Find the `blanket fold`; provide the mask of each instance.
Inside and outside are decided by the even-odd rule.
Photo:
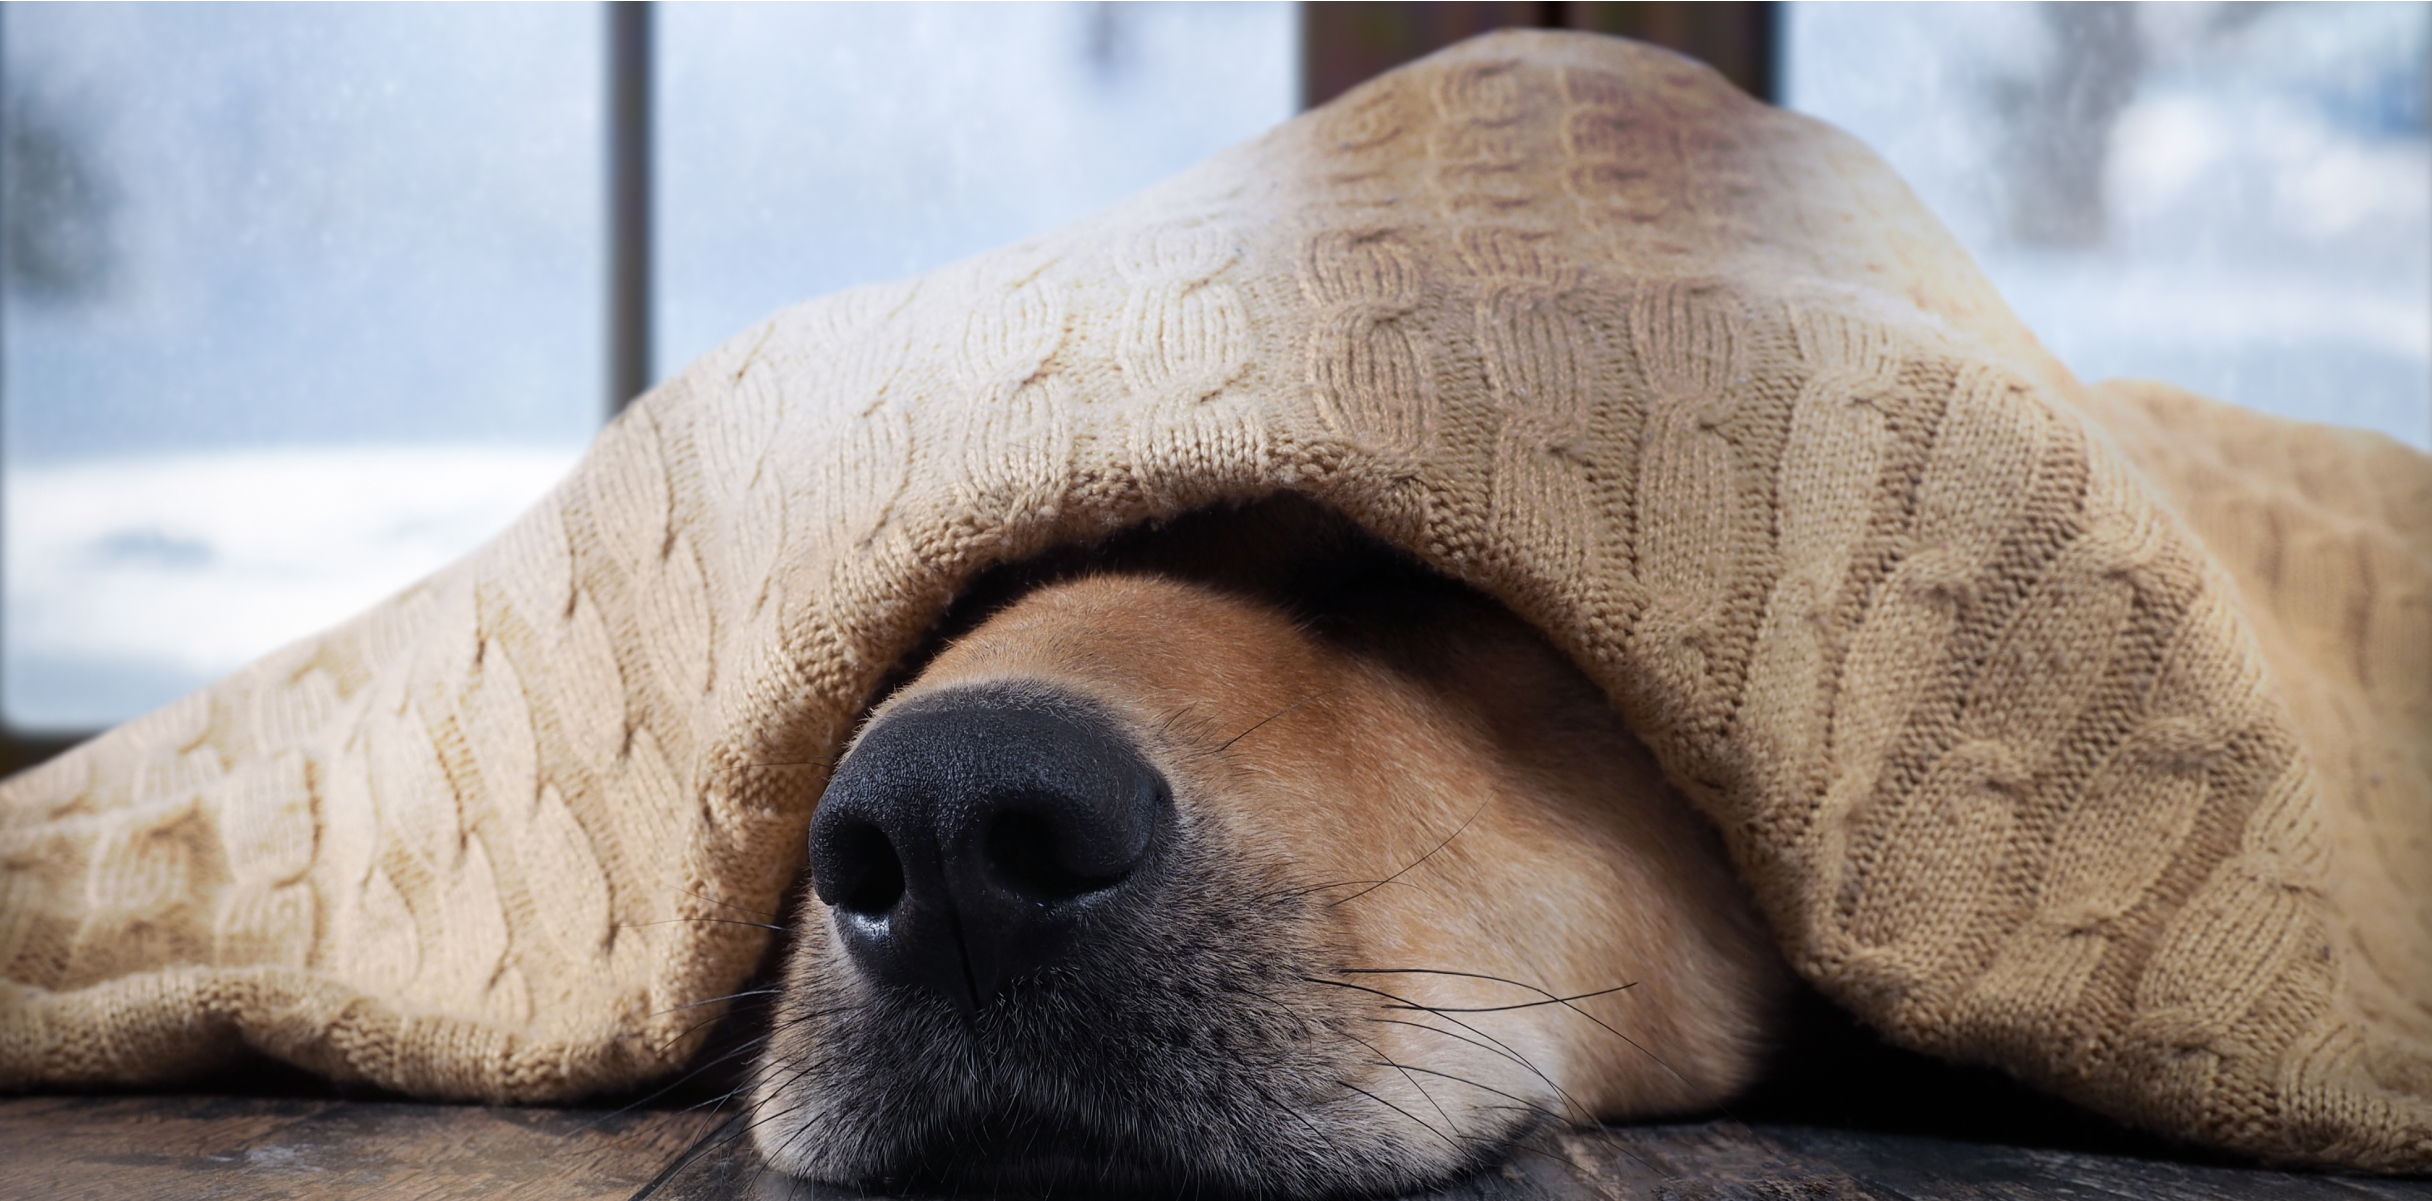
[[[326,1074],[431,1096],[544,1101],[632,1083],[677,1066],[763,953],[826,770],[878,683],[974,574],[993,564],[1221,501],[1301,491],[1505,602],[1578,660],[1719,827],[1798,971],[1902,1045],[2007,1069],[2066,1098],[2154,1130],[2273,1160],[2432,1171],[2432,464],[2388,440],[2263,418],[2149,383],[2083,388],[2023,330],[1960,250],[1879,162],[1843,134],[1743,98],[1705,68],[1648,47],[1582,35],[1503,33],[1425,59],[1081,224],[927,274],[790,308],[691,365],[610,425],[572,476],[492,544],[366,613],[0,786],[0,1087],[167,1081],[253,1048]]]

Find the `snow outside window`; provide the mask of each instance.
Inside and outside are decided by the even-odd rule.
[[[0,720],[19,733],[94,730],[167,702],[283,643],[348,617],[492,536],[569,468],[606,411],[606,19],[599,5],[9,5],[1,10],[5,292],[0,294],[0,481],[5,483],[0,605]],[[1060,5],[655,5],[655,356],[662,375],[779,307],[852,285],[907,275],[1073,220],[1291,116],[1297,104],[1297,21],[1289,4]]]

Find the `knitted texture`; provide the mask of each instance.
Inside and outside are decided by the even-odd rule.
[[[1297,489],[1504,601],[1577,659],[1717,824],[1799,972],[1902,1045],[2006,1069],[2087,1106],[2157,1130],[2272,1159],[2424,1171],[2432,1151],[2432,465],[2388,441],[2260,418],[2150,384],[2084,389],[2043,352],[1896,178],[1848,137],[1749,100],[1686,59],[1583,34],[1500,33],[1407,67],[1080,225],[928,274],[791,308],[698,361],[607,428],[576,472],[496,542],[361,616],[5,784],[0,811],[0,1084],[168,1080],[255,1048],[320,1072],[432,1096],[544,1101],[637,1081],[684,1061],[703,1021],[760,960],[826,770],[883,676],[983,567],[1207,504]]]

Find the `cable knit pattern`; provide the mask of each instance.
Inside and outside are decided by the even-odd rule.
[[[1080,225],[902,283],[791,308],[695,363],[608,428],[575,474],[496,542],[366,614],[5,784],[0,818],[0,1084],[169,1080],[255,1048],[330,1075],[435,1096],[541,1101],[637,1081],[683,1062],[715,1004],[758,963],[832,756],[883,677],[986,565],[1221,500],[1300,489],[1510,604],[1582,663],[1716,823],[1801,973],[1902,1044],[2007,1069],[2078,1102],[2157,1130],[2276,1160],[2432,1170],[2432,464],[2385,440],[2261,418],[2151,384],[2083,388],[2042,351],[1895,178],[1847,137],[1740,97],[1705,69],[1655,50],[1587,36],[1512,32],[1474,41],[1396,73]]]

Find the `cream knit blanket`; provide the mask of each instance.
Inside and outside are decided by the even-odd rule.
[[[255,1048],[322,1073],[432,1096],[544,1101],[637,1081],[683,1063],[711,1006],[759,963],[825,771],[881,677],[983,566],[1204,504],[1292,489],[1318,497],[1536,622],[1600,683],[1727,839],[1800,973],[1904,1045],[2008,1069],[2077,1102],[2151,1128],[2274,1159],[2432,1170],[2432,464],[2384,439],[2262,418],[2149,384],[2083,389],[2021,328],[1963,254],[1880,162],[1835,130],[1749,101],[1685,59],[1589,35],[1488,36],[1397,72],[1082,224],[932,273],[791,308],[698,361],[607,428],[576,472],[496,542],[343,626],[301,642],[0,788],[0,1086],[170,1080]]]

